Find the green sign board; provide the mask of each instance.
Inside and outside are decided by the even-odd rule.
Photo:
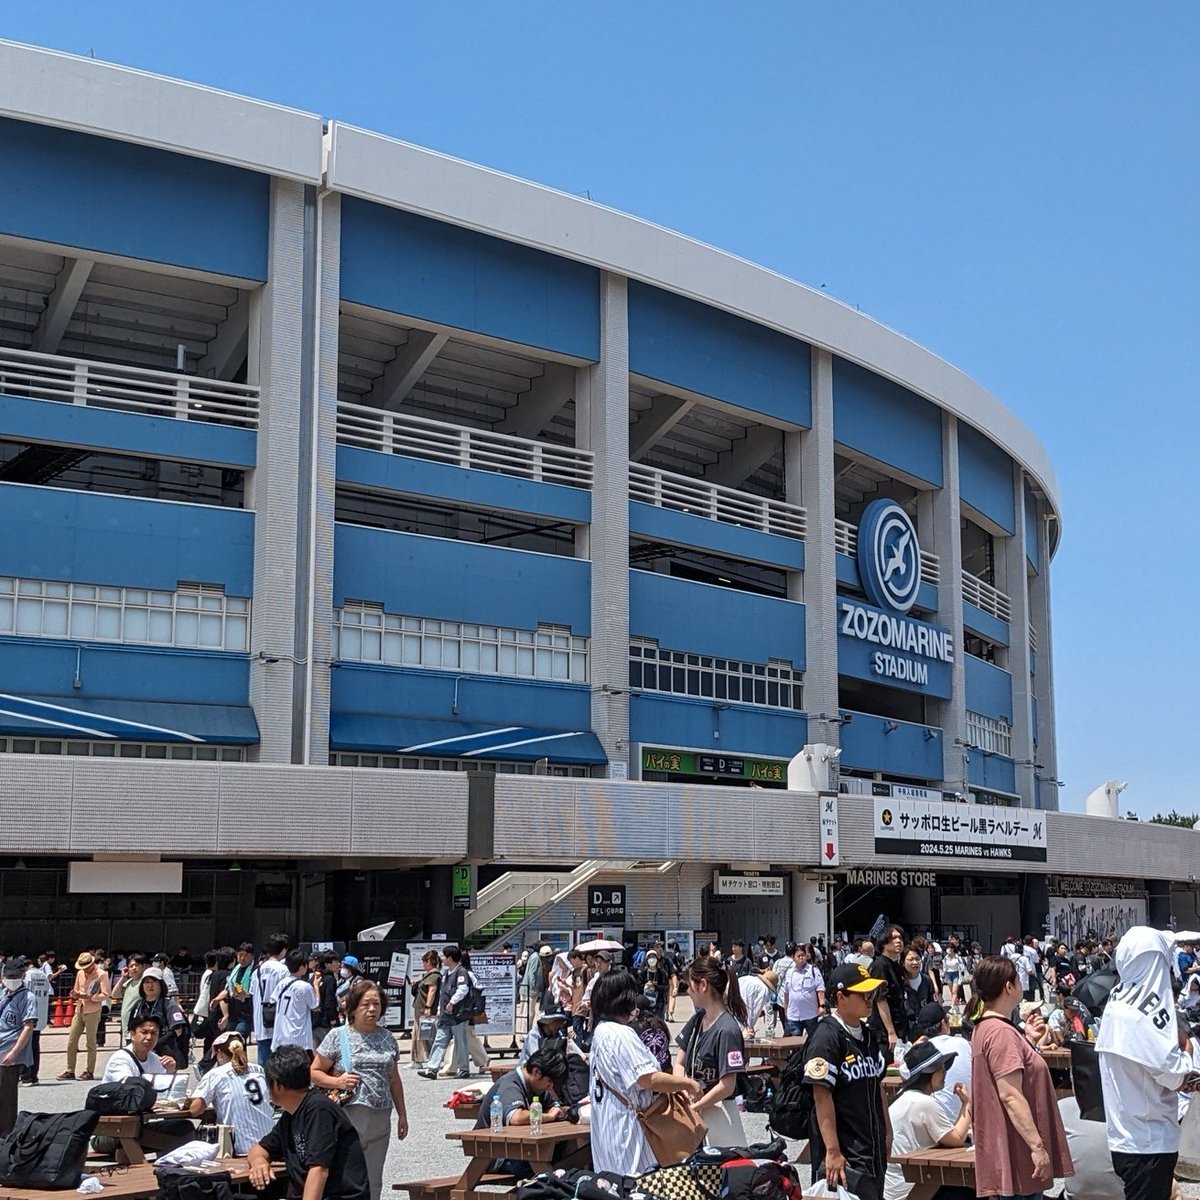
[[[657,772],[682,775],[719,776],[745,779],[750,781],[786,784],[788,763],[784,760],[754,758],[652,747],[642,747],[642,772]]]
[[[472,907],[475,873],[474,868],[469,865],[457,865],[452,868],[452,906],[457,909],[468,909]]]

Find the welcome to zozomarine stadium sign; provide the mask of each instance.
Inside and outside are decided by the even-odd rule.
[[[857,678],[875,679],[887,685],[943,697],[951,696],[954,646],[951,630],[907,616],[921,588],[920,549],[915,528],[905,509],[890,499],[875,500],[864,509],[858,528],[857,557],[859,580],[870,603],[840,596],[838,603],[838,651],[840,672]]]

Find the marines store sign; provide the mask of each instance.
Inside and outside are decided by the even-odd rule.
[[[937,858],[951,857],[1032,862],[1045,862],[1047,858],[1047,840],[1044,813],[1035,810],[1007,809],[940,801],[918,801],[893,798],[874,800],[874,846],[876,854]]]
[[[877,500],[865,507],[858,529],[857,559],[860,584],[871,603],[839,596],[837,622],[839,673],[948,699],[952,693],[953,637],[950,629],[906,616],[916,600],[920,587],[920,550],[915,527],[905,511],[892,500]]]

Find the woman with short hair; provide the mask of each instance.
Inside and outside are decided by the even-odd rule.
[[[403,1140],[409,1132],[405,1098],[397,1063],[399,1052],[394,1036],[380,1023],[387,1003],[381,986],[365,977],[354,982],[345,997],[346,1024],[329,1032],[314,1053],[311,1070],[312,1081],[317,1087],[349,1093],[343,1109],[360,1136],[366,1160],[372,1200],[380,1200],[384,1165],[390,1140],[392,1111],[396,1111],[396,1138]]]

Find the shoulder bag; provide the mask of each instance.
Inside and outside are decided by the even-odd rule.
[[[338,1028],[339,1037],[340,1063],[343,1073],[350,1073],[353,1069],[353,1059],[349,1037],[348,1026],[344,1024]],[[346,1088],[333,1088],[324,1093],[332,1102],[338,1105],[345,1105],[350,1101],[353,1095],[353,1090]]]
[[[681,1093],[658,1094],[646,1109],[638,1109],[597,1073],[605,1093],[610,1094],[620,1103],[633,1111],[651,1150],[660,1166],[672,1166],[686,1161],[703,1142],[707,1133],[707,1126]],[[699,1022],[690,1043],[693,1051],[698,1038]]]

